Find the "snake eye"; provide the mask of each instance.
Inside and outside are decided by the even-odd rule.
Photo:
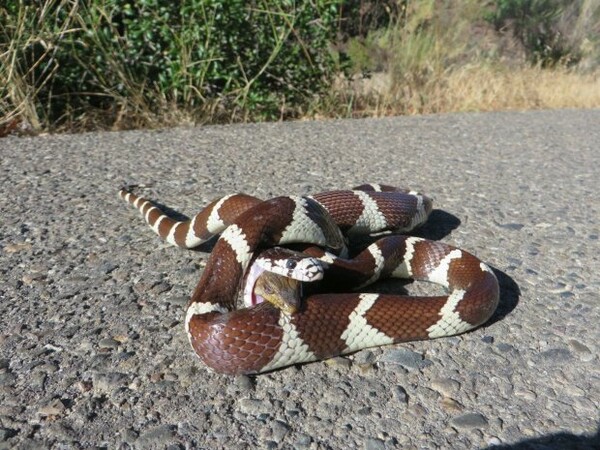
[[[290,260],[289,259],[286,263],[286,268],[289,269],[293,269],[295,268],[297,264],[296,261]]]

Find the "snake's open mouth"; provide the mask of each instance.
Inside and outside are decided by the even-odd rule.
[[[264,297],[255,293],[255,288],[257,280],[260,276],[265,270],[257,264],[253,263],[249,269],[244,283],[243,298],[243,307],[251,307],[256,305],[265,301]]]
[[[263,302],[267,301],[288,314],[292,314],[299,309],[302,295],[302,282],[267,271],[257,264],[253,264],[248,272],[244,286],[243,303],[245,307],[251,307]]]

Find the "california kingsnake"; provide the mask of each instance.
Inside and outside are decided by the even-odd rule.
[[[185,325],[192,346],[200,358],[215,371],[228,374],[259,373],[298,363],[319,360],[373,346],[453,335],[472,329],[487,321],[496,308],[499,298],[498,282],[491,269],[473,255],[452,246],[420,238],[394,235],[381,238],[351,257],[346,257],[346,242],[362,235],[408,231],[424,223],[432,208],[432,201],[424,195],[381,185],[362,185],[350,191],[333,191],[302,197],[279,197],[265,201],[243,194],[229,195],[211,203],[189,221],[176,222],[149,201],[132,193],[129,188],[123,188],[118,194],[138,209],[155,232],[169,243],[186,248],[195,247],[221,232],[197,286],[188,304]],[[272,259],[280,250],[274,246],[292,246],[303,251],[298,257],[309,270],[326,271],[320,283],[306,283],[309,293],[299,301],[298,310],[285,311],[268,302],[257,303],[259,286],[268,285],[256,281],[270,279],[263,273],[265,263],[256,262],[266,256]],[[389,276],[428,281],[444,286],[450,294],[444,296],[421,297],[368,293],[333,293],[365,287],[380,278]],[[244,308],[236,308],[237,295],[245,279]]]

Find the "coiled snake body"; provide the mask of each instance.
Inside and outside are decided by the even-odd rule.
[[[346,242],[359,236],[387,232],[406,232],[425,222],[432,208],[432,201],[424,195],[381,185],[363,185],[348,191],[334,191],[303,197],[279,197],[265,201],[243,194],[230,195],[214,201],[189,221],[175,221],[149,201],[124,188],[118,194],[138,209],[155,232],[169,243],[186,248],[195,247],[221,232],[187,308],[185,326],[192,346],[200,358],[215,371],[228,374],[259,373],[294,364],[319,360],[373,346],[459,334],[476,327],[487,321],[497,307],[499,295],[498,281],[490,268],[474,256],[462,250],[439,242],[393,234],[380,239],[348,258]],[[341,291],[359,289],[381,278],[390,276],[428,281],[442,285],[448,290],[448,296],[420,297],[370,293],[335,293]],[[309,292],[290,309],[274,306],[267,296],[282,297],[300,292],[299,285],[290,281],[291,289],[281,293],[264,291],[269,279],[264,269],[290,273],[304,271],[300,278],[305,281],[323,279],[305,286]],[[304,244],[301,254],[284,255],[278,264],[276,257],[284,251],[272,247]],[[244,308],[236,308],[237,293],[244,282]],[[286,286],[286,279],[277,281],[276,285]]]

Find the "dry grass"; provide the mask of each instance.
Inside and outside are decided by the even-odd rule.
[[[600,108],[600,65],[593,62],[599,55],[597,42],[583,37],[596,35],[594,31],[600,21],[600,5],[584,0],[580,15],[571,17],[564,22],[571,24],[573,47],[578,49],[582,64],[571,68],[558,64],[553,67],[532,66],[527,61],[525,47],[510,33],[499,33],[482,18],[481,2],[474,0],[452,0],[441,2],[434,0],[425,0],[418,2],[408,2],[403,18],[382,31],[377,30],[360,41],[350,43],[349,51],[353,60],[358,62],[353,79],[338,78],[329,97],[314,107],[312,117],[361,117],[424,114],[465,111],[486,111],[564,108]],[[367,79],[360,74],[373,71]]]
[[[467,68],[450,73],[436,100],[438,111],[489,111],[515,109],[584,108],[600,108],[600,74],[586,74],[576,73],[563,68],[549,70],[533,67],[524,67],[517,70],[513,70],[484,67]]]
[[[368,79],[357,79],[349,83],[338,81],[329,101],[323,102],[313,114],[313,118],[340,117],[377,117],[393,115],[407,115],[455,112],[573,108],[600,108],[600,73],[578,73],[564,68],[546,69],[535,67],[508,68],[501,66],[471,65],[448,71],[438,78],[431,79],[418,89],[410,85],[396,85],[388,74],[380,73]]]

